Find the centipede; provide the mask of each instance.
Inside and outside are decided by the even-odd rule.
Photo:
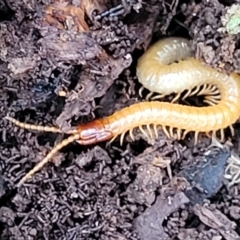
[[[157,92],[161,98],[170,93],[177,93],[173,102],[153,101],[142,101],[117,111],[113,114],[75,127],[65,133],[71,135],[58,144],[47,154],[45,158],[41,161],[20,180],[17,186],[20,186],[44,166],[49,161],[53,158],[54,154],[67,145],[75,141],[81,145],[89,145],[109,140],[111,142],[120,136],[120,143],[123,143],[125,134],[128,132],[130,137],[134,142],[134,134],[133,130],[137,128],[148,138],[158,138],[158,128],[161,128],[168,138],[182,139],[185,138],[187,133],[194,132],[194,142],[197,143],[199,133],[205,133],[215,135],[219,130],[222,136],[225,128],[229,127],[234,135],[233,125],[238,119],[240,115],[240,77],[237,73],[233,72],[229,74],[216,70],[193,57],[191,51],[189,40],[182,38],[173,37],[160,40],[154,44],[140,57],[138,61],[136,74],[140,83],[151,92]],[[191,95],[206,95],[207,106],[200,107],[184,105],[175,102],[183,91],[187,91],[184,97],[185,98]],[[5,118],[19,127],[31,130],[54,132],[58,133],[63,131],[56,127],[39,126],[20,122],[12,117],[8,116]]]

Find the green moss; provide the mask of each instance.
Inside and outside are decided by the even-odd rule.
[[[240,5],[236,4],[235,4],[228,8],[227,13],[223,16],[221,18],[222,23],[223,27],[219,29],[219,31],[228,33],[229,34],[234,35],[239,33],[240,31]]]

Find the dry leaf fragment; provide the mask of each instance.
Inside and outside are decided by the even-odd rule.
[[[199,204],[196,204],[193,209],[195,214],[197,215],[202,222],[208,226],[213,228],[219,231],[219,232],[226,240],[230,240],[239,239],[240,237],[234,229],[237,226],[235,222],[231,221],[222,213],[219,210],[215,209],[210,209],[204,206],[200,206]]]
[[[165,240],[169,239],[168,235],[165,232],[162,226],[162,221],[172,213],[177,210],[180,206],[189,202],[189,200],[185,195],[185,194],[181,192],[177,192],[173,197],[166,198],[164,199],[160,197],[156,200],[155,204],[150,208],[147,209],[142,215],[135,219],[134,224],[137,231],[141,240],[149,240],[149,239],[153,240],[158,239]]]
[[[51,5],[46,6],[45,9],[45,16],[43,22],[55,27],[59,29],[74,29],[75,31],[82,32],[89,31],[89,27],[85,20],[86,14],[92,21],[93,11],[97,10],[100,13],[107,9],[105,7],[104,1],[88,0],[82,0],[78,6],[76,5],[70,5],[68,2],[64,1],[56,1]]]

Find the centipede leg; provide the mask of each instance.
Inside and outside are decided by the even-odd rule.
[[[131,136],[132,141],[134,141],[133,129],[132,128],[129,132],[130,138]]]
[[[154,125],[153,127],[156,138],[157,140],[158,138],[158,134],[157,125]]]
[[[189,94],[191,94],[191,90],[190,88],[184,96],[183,96],[182,100],[185,100],[188,96],[192,96]]]
[[[197,93],[198,96],[203,95],[220,95],[220,93],[216,86],[212,85],[204,84],[203,87],[204,88]]]
[[[139,128],[142,133],[147,137],[145,138],[149,138],[148,134],[146,132],[141,125]]]
[[[217,137],[216,136],[216,131],[213,131],[212,134],[212,138],[213,136],[216,140]]]
[[[152,92],[151,92],[146,96],[146,100],[149,101],[149,100],[154,93]]]
[[[176,102],[180,97],[181,95],[181,93],[178,93],[173,99],[171,102],[172,103]]]
[[[209,99],[204,99],[203,103],[204,102],[208,104],[208,105],[213,106],[219,103],[218,102],[218,101],[211,99],[207,100]]]
[[[152,96],[151,100],[161,99],[165,97],[167,95],[161,94],[158,95],[153,97]]]
[[[165,126],[162,126],[162,128],[166,136],[170,139],[171,138],[169,133]]]
[[[200,89],[201,86],[197,86],[195,90],[191,92],[191,95],[195,95]]]
[[[187,133],[191,132],[190,131],[184,130],[183,134],[182,135],[181,139],[184,139],[186,137]]]
[[[169,127],[169,131],[171,138],[174,138],[173,127]]]
[[[147,129],[150,135],[151,139],[153,139],[153,135],[152,130],[150,126],[151,125],[147,125]]]
[[[210,132],[206,132],[206,136],[209,138],[211,138],[211,136]]]
[[[198,140],[199,132],[195,132],[194,137],[194,144],[195,146],[198,142]]]
[[[107,145],[109,145],[119,136],[117,135],[115,136],[109,141]]]
[[[234,136],[235,134],[234,129],[232,125],[229,126],[231,133],[231,135]]]
[[[197,95],[197,96],[205,94],[205,93],[208,89],[208,84],[204,84],[203,87],[203,89],[198,92]]]
[[[206,95],[220,95],[220,91],[219,90],[216,86],[213,85],[209,87],[205,92]]]
[[[127,132],[125,132],[121,134],[120,139],[120,146],[124,145],[123,144],[124,137],[126,133]]]
[[[224,131],[224,129],[221,129],[220,132],[220,141],[223,142],[225,138]]]
[[[142,93],[144,89],[143,85],[139,90],[139,95],[142,99],[142,96],[143,98]]]
[[[181,138],[181,129],[178,128],[177,131],[177,139],[180,140]]]
[[[208,95],[204,97],[206,98],[205,99],[213,100],[220,101],[221,100],[221,96],[220,95],[214,96]]]
[[[214,105],[219,104],[217,103],[221,100],[221,96],[205,96],[204,101],[206,103],[210,105]]]
[[[210,101],[206,100],[203,101],[208,104],[210,106],[214,106],[215,104]]]

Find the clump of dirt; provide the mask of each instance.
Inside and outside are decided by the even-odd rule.
[[[169,140],[160,129],[158,139],[150,142],[140,130],[134,130],[135,142],[127,135],[122,146],[117,141],[86,146],[82,146],[75,142],[70,144],[55,155],[53,161],[45,166],[20,188],[16,188],[16,183],[59,142],[67,136],[62,134],[28,131],[14,126],[4,119],[7,114],[23,122],[48,126],[57,126],[64,132],[77,125],[101,117],[110,115],[117,110],[143,100],[138,94],[140,86],[136,77],[136,62],[141,55],[155,40],[168,36],[182,36],[190,39],[196,58],[222,71],[239,71],[239,33],[230,34],[223,29],[229,16],[229,9],[239,1],[155,0],[74,1],[66,0],[22,1],[0,0],[0,129],[0,239],[7,239],[137,239],[238,239],[240,233],[238,228],[240,208],[239,196],[239,185],[230,186],[224,171],[232,149],[239,155],[238,123],[234,126],[236,130],[236,136],[230,140],[233,146],[216,144],[215,148],[209,148],[210,139],[205,136],[200,136],[198,145],[193,146],[193,136],[189,135],[185,140],[177,141]]]
[[[233,7],[238,5],[237,1],[230,1],[227,5],[222,1],[216,0],[212,1],[203,0],[198,3],[192,0],[190,4],[183,4],[181,8],[182,12],[186,18],[184,22],[189,30],[189,34],[192,40],[196,58],[202,59],[208,64],[220,70],[224,70],[227,72],[235,71],[239,73],[239,57],[240,51],[239,46],[240,32],[235,32],[234,34],[230,34],[227,30],[226,23],[229,23],[234,16],[232,15],[228,16],[228,11],[235,8]],[[237,8],[235,14],[240,16]]]

